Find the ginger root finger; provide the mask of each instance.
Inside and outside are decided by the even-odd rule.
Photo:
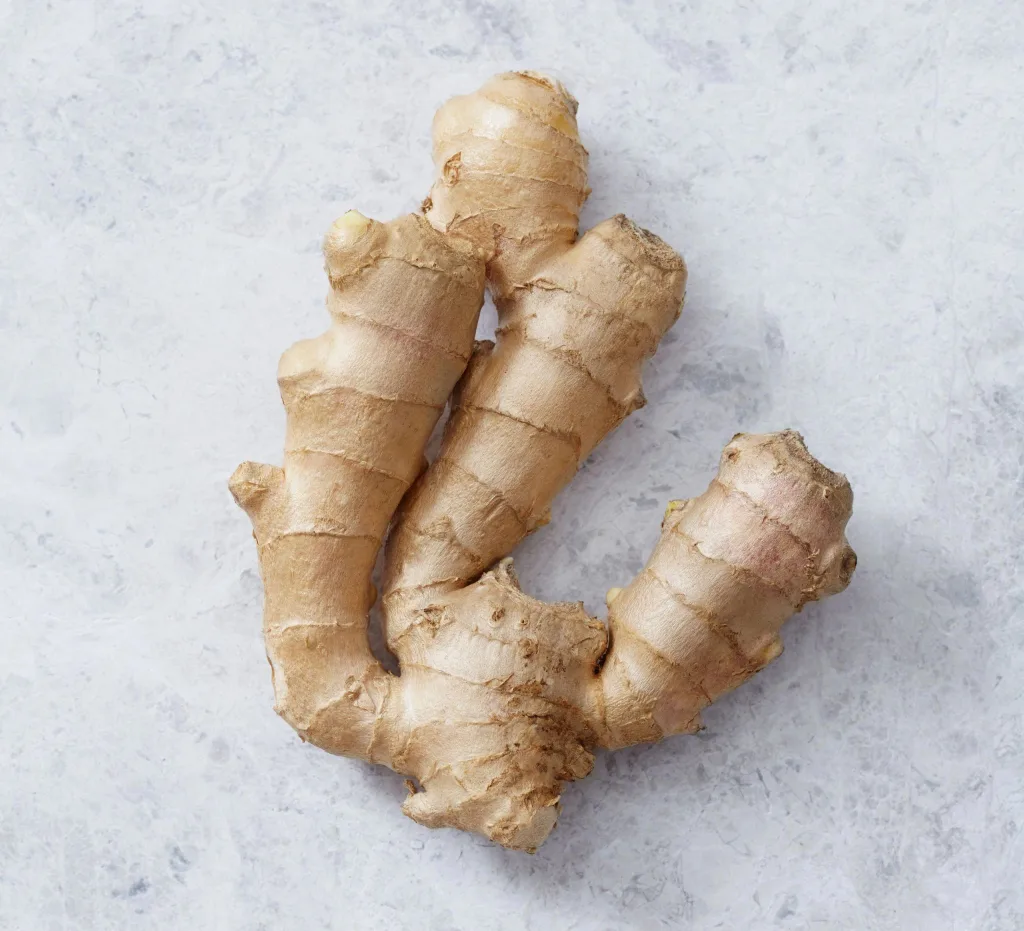
[[[409,216],[387,223],[374,222],[353,211],[338,220],[324,239],[325,264],[331,287],[326,303],[333,322],[324,335],[295,344],[280,360],[278,379],[287,416],[284,468],[244,462],[229,480],[233,494],[252,519],[265,591],[264,630],[278,713],[307,740],[332,752],[385,762],[378,726],[394,682],[371,654],[366,636],[367,613],[374,597],[369,578],[390,517],[421,468],[424,447],[454,385],[468,362],[483,291],[483,263],[473,251],[445,240],[420,217]]]
[[[586,192],[586,154],[578,140],[574,100],[558,83],[527,72],[497,77],[474,94],[454,99],[440,109],[434,124],[436,180],[428,202],[427,217],[448,236],[466,239],[489,254],[488,280],[500,317],[495,342],[480,344],[456,394],[439,456],[404,501],[387,546],[383,600],[389,642],[399,634],[415,610],[472,581],[548,519],[552,502],[598,443],[629,414],[644,404],[640,371],[680,312],[687,277],[684,261],[660,239],[620,215],[599,224],[574,243],[578,213]]]
[[[472,94],[452,98],[439,109],[433,121],[433,156],[438,175],[423,208],[432,225],[449,235],[470,241],[489,257],[488,276],[496,304],[548,259],[567,250],[576,239],[579,213],[587,195],[587,153],[579,139],[576,121],[577,102],[560,83],[532,71],[497,75]]]
[[[767,435],[737,435],[723,453],[719,473],[705,493],[693,500],[671,503],[664,519],[662,535],[645,568],[608,603],[611,646],[601,672],[601,703],[604,709],[601,745],[614,748],[700,729],[700,710],[782,654],[779,630],[784,622],[807,603],[841,591],[848,585],[857,562],[843,532],[852,510],[852,491],[845,477],[825,468],[808,453],[799,433],[786,431]]]

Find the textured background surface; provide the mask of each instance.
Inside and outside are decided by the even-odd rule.
[[[747,929],[1024,929],[1024,441],[1024,17],[1016,4],[987,0],[936,2],[578,2],[431,0],[374,3],[7,0],[0,4],[0,565],[4,631],[0,661],[0,926],[21,929]],[[649,403],[601,448],[517,559],[527,590],[600,608],[604,591],[641,566],[668,498],[700,492],[733,431],[797,427],[824,462],[848,472],[858,496],[850,535],[861,562],[850,592],[793,620],[783,658],[709,712],[703,735],[599,757],[593,777],[566,792],[561,826],[536,857],[505,852],[473,837],[424,830],[400,815],[401,779],[303,746],[274,714],[259,629],[261,591],[248,524],[227,493],[226,477],[243,458],[279,461],[283,422],[274,382],[275,359],[288,344],[325,326],[319,237],[351,205],[382,219],[414,208],[429,186],[428,122],[440,101],[507,67],[552,68],[576,93],[593,172],[587,224],[621,209],[680,247],[691,264],[688,308],[645,377]]]

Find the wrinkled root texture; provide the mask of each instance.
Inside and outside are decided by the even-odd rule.
[[[782,623],[807,603],[844,589],[857,562],[843,535],[853,502],[849,483],[814,460],[796,432],[734,437],[708,490],[694,500],[670,502],[659,541],[644,569],[627,586],[609,591],[609,627],[586,615],[581,604],[538,602],[521,591],[507,554],[529,533],[548,521],[552,502],[596,445],[644,401],[640,371],[680,312],[686,283],[686,264],[668,245],[620,215],[577,237],[578,214],[588,192],[585,152],[576,129],[576,101],[559,84],[534,73],[498,75],[473,94],[447,102],[433,121],[436,179],[422,214],[379,224],[352,210],[338,220],[324,239],[330,328],[284,353],[277,376],[288,420],[283,467],[244,462],[230,479],[231,491],[252,520],[265,590],[264,630],[278,712],[305,739],[329,751],[384,764],[412,778],[403,811],[421,824],[474,831],[510,848],[536,850],[554,827],[563,785],[591,772],[595,747],[616,748],[698,729],[702,709],[781,654]],[[376,594],[369,577],[387,533],[382,603],[388,644],[401,663],[400,678],[385,672],[368,647],[367,616]],[[494,342],[473,342],[485,285],[494,297],[500,319]],[[423,454],[427,441],[448,401],[451,407],[439,455],[428,468]]]

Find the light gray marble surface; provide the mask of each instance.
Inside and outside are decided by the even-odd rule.
[[[801,929],[1009,931],[1024,925],[1024,11],[999,0],[718,2],[316,2],[8,0],[0,4],[0,558],[4,632],[0,654],[0,927],[15,929]],[[428,123],[437,104],[504,68],[551,69],[576,93],[593,172],[586,224],[622,210],[684,251],[691,268],[688,308],[645,375],[649,404],[602,446],[517,560],[525,587],[543,598],[583,598],[592,611],[643,563],[667,498],[701,491],[732,433],[795,426],[823,461],[848,473],[857,495],[850,537],[861,559],[851,590],[790,622],[783,658],[709,712],[704,734],[599,757],[593,776],[566,791],[561,825],[537,856],[506,852],[471,836],[425,830],[401,816],[402,779],[304,746],[274,714],[260,635],[261,590],[248,523],[229,497],[225,479],[242,458],[279,461],[283,421],[273,376],[280,351],[324,326],[320,235],[349,206],[382,219],[415,208],[429,184]]]

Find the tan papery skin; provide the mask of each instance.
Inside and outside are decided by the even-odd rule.
[[[230,490],[252,519],[265,589],[264,631],[279,712],[306,740],[334,753],[381,763],[411,778],[404,812],[421,824],[475,831],[506,847],[534,851],[554,828],[564,783],[589,774],[596,747],[616,748],[700,729],[700,710],[781,654],[781,624],[806,604],[846,588],[857,561],[843,534],[853,506],[849,482],[816,461],[795,431],[733,437],[710,488],[694,500],[671,502],[649,563],[626,588],[610,590],[608,628],[574,603],[547,604],[522,593],[507,553],[549,517],[551,503],[596,445],[643,401],[640,369],[681,312],[686,264],[666,243],[618,215],[577,238],[578,215],[586,195],[586,153],[578,139],[575,101],[559,83],[530,72],[496,76],[475,93],[445,103],[434,120],[435,183],[420,215],[380,224],[352,211],[337,221],[324,242],[331,328],[285,352],[278,375],[288,426],[283,468],[244,462],[231,477]],[[383,603],[388,645],[400,662],[401,676],[392,675],[372,656],[367,637],[372,568],[388,526]],[[500,314],[495,342],[472,342],[486,281]],[[451,409],[439,455],[424,472],[426,442],[450,397]]]

